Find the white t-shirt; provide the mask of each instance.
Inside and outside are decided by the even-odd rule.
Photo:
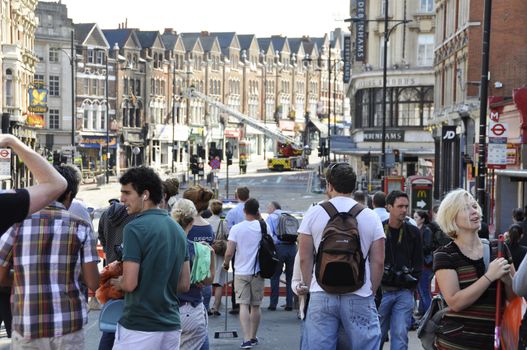
[[[368,208],[364,208],[357,217],[362,253],[366,260],[365,269],[365,284],[359,289],[352,293],[364,297],[372,295],[371,287],[370,268],[368,254],[372,243],[376,240],[385,238],[383,227],[378,215]],[[319,204],[310,208],[305,215],[298,230],[300,234],[312,235],[315,248],[317,252],[321,240],[323,231],[329,219],[327,212]],[[348,197],[339,196],[329,200],[336,208],[338,212],[347,212],[358,202]],[[324,290],[318,284],[313,270],[310,292],[319,292]]]
[[[249,221],[245,220],[231,227],[227,240],[236,242],[236,248],[234,268],[235,268],[235,275],[253,275],[254,273],[259,271],[259,266],[255,266],[256,259],[260,241],[262,237],[260,224],[258,220]],[[267,232],[270,233],[270,228],[267,224]]]

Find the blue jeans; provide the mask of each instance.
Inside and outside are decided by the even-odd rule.
[[[98,350],[110,350],[113,348],[115,336],[115,333],[110,333],[102,332],[101,338],[99,344]]]
[[[279,261],[275,273],[271,279],[271,289],[270,306],[275,307],[277,306],[279,297],[279,291],[280,279],[284,265],[285,263],[286,285],[286,306],[293,307],[293,293],[291,288],[291,284],[293,272],[294,261],[297,249],[295,244],[275,244]]]
[[[389,329],[390,331],[390,350],[408,350],[408,334],[409,328],[408,321],[412,316],[414,303],[413,292],[407,288],[395,291],[387,291],[383,292],[382,299],[379,309],[379,313],[381,325],[382,337],[383,341],[385,340]]]
[[[203,303],[207,311],[210,309],[210,303],[212,292],[212,285],[208,285],[203,287],[201,292],[202,294],[203,299]]]
[[[322,292],[311,293],[302,339],[301,350],[336,350],[339,336],[339,327],[341,327],[348,344],[348,349],[355,350],[378,350],[381,342],[379,321],[373,295],[366,297],[361,297],[354,294],[339,295]]]
[[[423,315],[428,309],[431,303],[431,296],[430,285],[433,274],[432,270],[428,267],[424,267],[420,278],[417,287],[420,299],[419,308],[419,312]]]

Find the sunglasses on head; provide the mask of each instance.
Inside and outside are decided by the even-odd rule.
[[[345,162],[340,162],[336,163],[331,163],[328,167],[326,171],[326,179],[331,179],[334,169],[341,165],[345,165],[349,166],[349,164]]]

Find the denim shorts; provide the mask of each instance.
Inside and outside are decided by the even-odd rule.
[[[350,350],[377,350],[380,348],[381,334],[378,315],[373,296],[363,297],[353,294],[338,295],[321,292],[312,292],[310,298],[307,315],[305,322],[302,343],[302,350],[332,350],[336,349],[340,324]]]

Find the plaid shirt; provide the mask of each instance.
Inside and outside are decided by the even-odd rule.
[[[13,329],[27,339],[54,337],[60,336],[80,330],[87,321],[86,301],[80,287],[81,264],[98,261],[95,237],[90,225],[78,217],[72,214],[59,202],[53,202],[47,207],[29,217],[24,221],[11,227],[0,239],[0,265],[7,267],[11,266],[14,270],[12,298]]]

